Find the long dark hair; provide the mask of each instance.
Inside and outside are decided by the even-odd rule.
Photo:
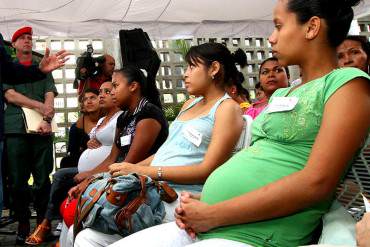
[[[215,75],[215,79],[217,83],[220,83],[223,87],[232,85],[234,81],[238,81],[238,71],[235,64],[238,63],[242,68],[247,64],[247,60],[246,55],[243,50],[239,49],[234,53],[232,54],[227,47],[219,43],[205,43],[200,45],[191,47],[185,57],[186,62],[190,65],[204,64],[208,68],[211,66],[212,62],[218,61],[222,66],[221,70]]]
[[[240,96],[240,95],[244,95],[249,103],[251,101],[250,98],[249,92],[245,87],[244,89],[243,85],[242,85],[245,79],[245,78],[242,72],[238,72],[237,76],[237,80],[233,82],[236,87],[237,94]]]
[[[153,104],[159,107],[160,108],[162,108],[159,91],[157,89],[154,77],[150,76],[146,76],[142,70],[137,67],[133,65],[124,65],[121,69],[113,71],[116,73],[119,73],[123,75],[127,80],[130,85],[134,81],[139,83],[141,92],[141,95],[145,97]]]
[[[352,7],[357,5],[361,0],[334,0],[336,1],[328,0],[288,0],[288,10],[296,14],[298,21],[302,24],[306,23],[310,18],[316,16],[325,20],[328,27],[327,36],[329,42],[332,47],[337,47],[346,37],[348,33],[354,14]]]

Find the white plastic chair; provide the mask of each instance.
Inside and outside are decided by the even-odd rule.
[[[367,139],[366,143],[357,157],[353,162],[347,174],[343,183],[338,186],[337,191],[337,198],[348,211],[356,220],[360,220],[363,215],[365,210],[364,205],[362,194],[364,194],[370,200],[370,135]]]
[[[346,244],[350,246],[356,246],[355,227],[355,222],[360,220],[364,214],[365,210],[362,194],[363,194],[368,198],[370,198],[370,136],[369,136],[363,148],[351,165],[347,174],[343,182],[337,187],[337,199],[340,203],[340,204],[335,200],[328,213],[323,216],[323,231],[318,244]],[[352,221],[348,213],[353,217]]]
[[[243,115],[243,118],[244,122],[242,131],[239,139],[234,149],[233,154],[234,154],[245,148],[249,147],[251,142],[252,133],[251,133],[253,118],[247,115]]]

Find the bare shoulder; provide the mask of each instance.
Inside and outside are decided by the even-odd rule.
[[[181,112],[182,111],[188,107],[195,99],[196,98],[190,98],[189,100],[185,101],[181,108]]]
[[[215,114],[215,121],[217,125],[224,126],[228,126],[232,125],[235,129],[239,129],[241,130],[243,124],[243,120],[242,113],[240,106],[234,100],[230,99],[225,99],[219,106]]]
[[[347,83],[341,87],[335,92],[331,96],[328,101],[326,106],[334,105],[337,106],[338,102],[345,105],[348,105],[348,101],[353,101],[354,98],[356,98],[356,105],[359,106],[352,110],[361,110],[359,109],[369,110],[368,105],[370,101],[370,85],[369,80],[359,77],[351,80]],[[342,109],[337,109],[338,107],[332,107],[336,110],[340,110]],[[353,113],[351,112],[346,113],[345,115]],[[363,101],[363,103],[359,102]],[[339,107],[340,108],[344,107]]]
[[[238,103],[237,103],[232,99],[225,99],[220,105],[217,110],[216,113],[217,114],[223,114],[227,113],[234,114],[239,114],[241,117],[242,112],[240,107]]]
[[[83,129],[83,115],[81,115],[78,119],[76,123],[76,127],[81,129],[82,127]]]

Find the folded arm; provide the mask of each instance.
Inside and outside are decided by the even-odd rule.
[[[13,89],[7,89],[5,93],[5,97],[7,101],[8,102],[15,105],[22,107],[25,107],[36,110],[37,111],[41,114],[43,115],[44,111],[44,105],[42,102],[35,100],[32,99],[20,93],[19,93]]]

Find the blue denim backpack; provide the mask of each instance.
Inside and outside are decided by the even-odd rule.
[[[158,183],[154,181],[149,177],[140,175],[134,173],[123,176],[112,177],[107,173],[101,173],[90,178],[86,183],[86,189],[81,193],[76,210],[74,225],[74,237],[82,229],[87,228],[91,228],[103,233],[110,234],[119,234],[124,237],[138,231],[161,223],[165,213],[164,206],[160,194],[160,187]]]

